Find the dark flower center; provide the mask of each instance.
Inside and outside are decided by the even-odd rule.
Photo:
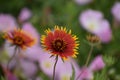
[[[23,38],[18,36],[17,35],[14,39],[14,43],[18,45],[22,45],[24,42]]]
[[[60,39],[57,39],[52,42],[52,47],[55,51],[62,52],[64,51],[67,46],[67,44],[65,43],[66,42]]]

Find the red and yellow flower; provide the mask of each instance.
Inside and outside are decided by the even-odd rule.
[[[76,57],[76,54],[78,54],[77,51],[78,45],[79,45],[77,41],[76,42],[77,38],[75,35],[71,35],[71,30],[67,31],[66,28],[61,27],[60,29],[58,26],[55,26],[54,31],[52,31],[49,29],[48,29],[45,31],[46,35],[42,35],[41,40],[41,42],[43,46],[45,49],[46,50],[50,51],[52,54],[53,55],[59,55],[62,59],[66,59],[71,56],[72,57]]]
[[[23,49],[27,49],[25,48],[30,47],[34,45],[36,41],[36,40],[29,35],[27,34],[30,34],[21,29],[15,29],[7,33],[5,33],[4,38],[10,42],[11,42],[12,45],[15,45]]]

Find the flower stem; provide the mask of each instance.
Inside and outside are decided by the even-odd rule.
[[[86,62],[84,66],[86,68],[90,60],[93,49],[94,46],[92,44],[89,52],[88,55]],[[80,77],[84,71],[83,69],[82,71],[78,76],[76,79],[77,80],[79,80]]]
[[[90,60],[93,49],[93,45],[92,44],[87,58],[85,65],[86,68]]]
[[[17,52],[17,47],[16,45],[14,52],[12,56],[9,60],[7,64],[7,68],[9,71],[9,65],[12,60],[15,56]]]
[[[58,54],[56,57],[55,65],[54,63],[53,75],[53,79],[51,80],[55,80],[55,73],[56,65],[58,61]]]

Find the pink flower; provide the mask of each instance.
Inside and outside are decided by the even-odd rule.
[[[113,15],[116,20],[120,21],[120,13],[119,15],[120,11],[120,2],[116,2],[112,8],[112,9],[111,11]]]
[[[32,15],[31,11],[27,8],[23,8],[20,13],[20,14],[18,18],[20,22],[23,22],[29,19]]]
[[[27,78],[31,78],[32,77],[36,74],[37,71],[37,67],[34,62],[28,61],[21,58],[20,60],[21,66],[22,69],[24,73],[22,74],[25,74]]]
[[[32,51],[31,54],[30,54],[26,56],[27,55],[23,55],[27,52],[29,51],[25,51],[26,52],[22,51],[18,52],[18,50],[15,56],[10,63],[9,68],[11,69],[15,67],[20,69],[21,68],[23,73],[21,74],[24,74],[26,78],[30,77],[34,77],[32,76],[35,75],[37,71],[37,68],[35,62],[37,59],[35,59],[35,55],[36,56],[35,54],[33,59],[33,57],[29,57],[31,56],[35,53],[34,52],[37,52],[35,51],[33,52],[31,49],[30,51]],[[9,57],[10,55],[10,57],[13,56],[14,51],[15,47],[16,46],[10,46],[10,43],[6,42],[4,47]],[[39,57],[38,54],[36,58]],[[29,66],[31,67],[28,67]]]
[[[36,79],[34,80],[44,80],[40,77],[36,77]]]
[[[35,38],[36,42],[36,43],[33,47],[27,48],[28,49],[21,54],[25,55],[23,56],[26,57],[34,61],[38,61],[38,60],[40,56],[41,51],[42,51],[40,47],[40,35],[39,34],[32,24],[28,22],[26,22],[25,24],[24,22],[22,29],[26,31],[31,33],[31,37],[32,36]]]
[[[97,56],[92,62],[89,66],[90,67],[83,67],[80,71],[79,73],[80,77],[79,75],[79,80],[85,80],[83,79],[87,80],[85,79],[89,80],[92,80],[93,78],[93,73],[96,71],[103,69],[105,66],[105,64],[102,58],[102,56]]]
[[[22,74],[24,74],[26,78],[30,78],[34,76],[35,75],[37,71],[37,67],[35,63],[37,60],[38,62],[38,60],[40,56],[40,48],[35,47],[33,48],[28,49],[25,51],[21,51],[21,52],[16,54],[16,55],[12,60],[10,63],[9,68],[12,69],[15,67],[23,70],[22,71],[21,70]],[[5,49],[9,56],[11,57],[12,56],[14,52],[15,46],[10,46],[10,44],[9,43],[5,43]]]
[[[70,59],[70,62],[73,67],[75,71],[75,78],[77,78],[77,76],[78,76],[81,69],[80,68],[78,64],[74,59]]]
[[[101,19],[103,18],[103,14],[101,12],[92,10],[88,9],[90,10],[87,10],[81,13],[81,14],[79,18],[79,20],[83,28],[92,33],[97,33],[99,31],[99,27]]]
[[[72,59],[68,60],[64,62],[60,59],[62,58],[59,58],[56,66],[56,77],[55,75],[56,80],[70,80],[70,79],[72,76],[73,71],[72,68],[72,64],[75,70],[75,78],[77,74],[78,76],[79,69],[80,71],[78,64]],[[39,61],[40,67],[43,72],[50,77],[52,77],[54,64],[55,62],[55,57],[52,57],[50,58],[51,55],[46,52],[45,52],[41,53],[41,55]]]
[[[91,0],[75,0],[76,3],[82,5],[88,4],[89,3],[93,1]]]
[[[3,76],[4,80],[6,78],[8,80],[18,80],[16,76],[11,72],[2,65],[0,65],[0,73],[1,71],[0,80]]]
[[[106,43],[110,41],[112,37],[112,31],[111,31],[109,22],[106,20],[102,20],[100,25],[101,27],[97,33],[95,34],[98,36],[99,36],[102,42]]]
[[[40,44],[39,40],[40,42],[40,36],[37,31],[32,25],[33,24],[26,22],[28,23],[25,23],[23,24],[23,28],[21,28],[27,32],[33,34],[30,36],[33,36],[36,40],[36,44],[32,47],[28,48],[24,51],[20,51],[23,53],[17,55],[19,55],[20,56],[26,58],[24,57],[31,59],[29,60],[37,61],[39,58],[40,54],[38,53],[41,53],[41,50],[39,42]],[[5,48],[8,52],[9,54],[7,55],[11,54],[9,55],[12,56],[14,52],[14,48],[16,48],[14,46],[10,46],[10,43],[8,42],[5,43]]]
[[[9,30],[11,30],[15,28],[16,26],[17,28],[17,24],[16,21],[14,17],[8,14],[0,14],[0,31],[5,32]]]
[[[55,61],[54,57],[50,58],[51,55],[46,52],[43,51],[40,56],[39,61],[39,65],[41,69],[44,73],[50,77],[52,77],[53,69],[53,68]],[[56,71],[56,73],[57,73],[57,72]]]
[[[111,40],[112,36],[112,31],[111,31],[109,22],[107,20],[103,19],[103,16],[101,12],[92,10],[87,10],[83,12],[82,12],[79,18],[80,24],[81,22],[82,27],[93,34],[98,35],[96,36],[100,37],[101,41],[105,43],[109,42]]]
[[[17,53],[13,60],[12,60],[10,64],[10,68],[17,66],[18,66],[18,62],[19,64],[19,68],[22,68],[23,72],[25,76],[25,77],[30,78],[28,77],[33,77],[36,73],[37,72],[37,68],[35,62],[36,60],[37,62],[40,56],[41,51],[42,53],[39,42],[39,37],[40,39],[39,35],[35,29],[32,25],[33,24],[27,23],[26,22],[23,26],[23,29],[27,32],[29,32],[33,35],[30,35],[35,37],[37,41],[36,45],[23,51],[21,50],[19,53],[17,50]],[[12,56],[14,52],[15,46],[10,46],[10,43],[6,41],[5,45],[4,46],[4,47],[6,51],[10,57]],[[28,67],[29,66],[31,67]]]
[[[6,73],[7,80],[18,80],[15,75],[8,71]]]
[[[96,71],[103,69],[105,66],[105,64],[102,58],[102,56],[97,56],[92,62],[89,67],[91,69],[89,70]]]
[[[73,70],[74,67],[75,73],[75,78],[76,78],[80,70],[79,66],[78,65],[75,61],[76,60],[70,59],[64,62],[63,62],[60,58],[57,66],[58,74],[58,80],[70,80],[71,76],[72,77]],[[73,68],[72,67],[73,65]]]
[[[22,29],[26,31],[31,33],[32,34],[30,35],[36,39],[36,45],[34,46],[39,45],[40,41],[40,35],[39,34],[35,28],[31,23],[27,22],[23,24]]]
[[[59,70],[58,77],[59,79],[57,80],[70,80],[70,79],[72,76],[72,69],[71,64],[66,63],[62,63],[64,64],[60,64],[63,66],[58,66],[58,65],[56,66],[60,67]]]
[[[80,74],[81,74],[79,78],[79,80],[92,80],[93,78],[93,73],[89,68],[85,68],[85,67],[81,69]]]
[[[41,50],[40,46],[34,46],[36,47],[28,48],[25,52],[24,50],[22,54],[24,58],[27,58],[33,61],[38,61],[41,55],[40,53],[42,53],[42,48]]]

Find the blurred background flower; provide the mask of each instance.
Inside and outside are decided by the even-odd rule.
[[[82,12],[79,18],[80,23],[82,26],[84,28],[88,31],[98,36],[99,38],[100,36],[101,41],[107,43],[105,42],[109,42],[111,39],[112,35],[109,22],[107,20],[103,19],[103,14],[101,12],[89,9],[87,10]]]
[[[92,71],[89,70],[91,69],[86,68],[82,68],[80,74],[80,76],[78,80],[84,80],[84,79],[88,80],[92,80],[93,79],[93,75]]]
[[[20,13],[18,18],[19,20],[19,22],[24,22],[28,20],[29,20],[29,19],[32,15],[31,11],[27,8],[23,8]]]
[[[94,0],[75,0],[76,3],[80,5],[84,5],[92,2]]]
[[[80,70],[79,66],[78,65],[75,60],[71,59],[70,60],[66,60],[64,63],[60,57],[58,60],[58,62],[56,68],[56,77],[57,75],[56,79],[59,80],[70,80],[71,76],[72,78],[73,71],[73,67],[75,71],[75,77],[77,77]],[[40,67],[44,73],[50,77],[52,77],[53,69],[54,65],[53,65],[55,61],[55,57],[50,58],[51,55],[49,53],[43,52],[40,56],[39,62],[40,66]]]
[[[50,55],[46,50],[45,52],[41,46],[40,39],[41,41],[41,35],[45,35],[44,31],[49,28],[53,30],[55,25],[64,26],[66,26],[67,29],[72,31],[72,33],[78,37],[78,43],[80,43],[80,46],[78,46],[78,54],[76,59],[71,59],[71,58],[63,63],[61,59],[58,61],[56,69],[56,80],[70,80],[71,77],[74,80],[78,76],[81,71],[85,70],[85,71],[80,79],[83,80],[87,78],[88,80],[92,79],[97,80],[120,80],[120,65],[119,61],[120,55],[120,46],[119,48],[120,39],[119,34],[120,36],[120,28],[119,30],[120,25],[119,23],[120,19],[119,15],[120,7],[119,9],[120,0],[112,0],[108,2],[108,0],[58,0],[60,1],[54,0],[22,0],[18,1],[14,0],[9,1],[9,2],[5,0],[0,0],[0,55],[0,62],[3,68],[1,68],[1,69],[6,68],[6,65],[12,55],[13,55],[14,51],[14,46],[10,46],[10,43],[3,39],[2,37],[4,33],[14,29],[15,28],[21,28],[27,32],[31,34],[31,36],[35,38],[37,43],[33,46],[25,50],[20,52],[14,57],[10,63],[9,67],[10,69],[6,72],[9,72],[11,78],[11,74],[15,79],[22,80],[49,80],[52,78],[53,66],[55,58],[54,57],[50,58],[49,59]],[[89,44],[87,43],[85,39],[88,34],[93,34],[99,37],[101,41],[101,43],[100,43],[95,46],[93,51],[89,62],[90,62],[88,67],[84,67],[85,62],[89,52],[90,48]],[[0,74],[2,71],[0,70]],[[0,79],[1,80],[1,76]]]
[[[120,14],[117,13],[120,13],[120,2],[116,2],[113,6],[111,11],[113,15],[116,20],[120,21]]]
[[[17,27],[16,19],[12,16],[9,14],[0,14],[0,31],[2,32],[6,32],[15,28],[16,27]]]
[[[103,57],[99,55],[99,56],[96,57],[92,62],[89,67],[90,69],[90,70],[94,71],[98,71],[104,68],[105,66],[105,64],[102,58]]]

